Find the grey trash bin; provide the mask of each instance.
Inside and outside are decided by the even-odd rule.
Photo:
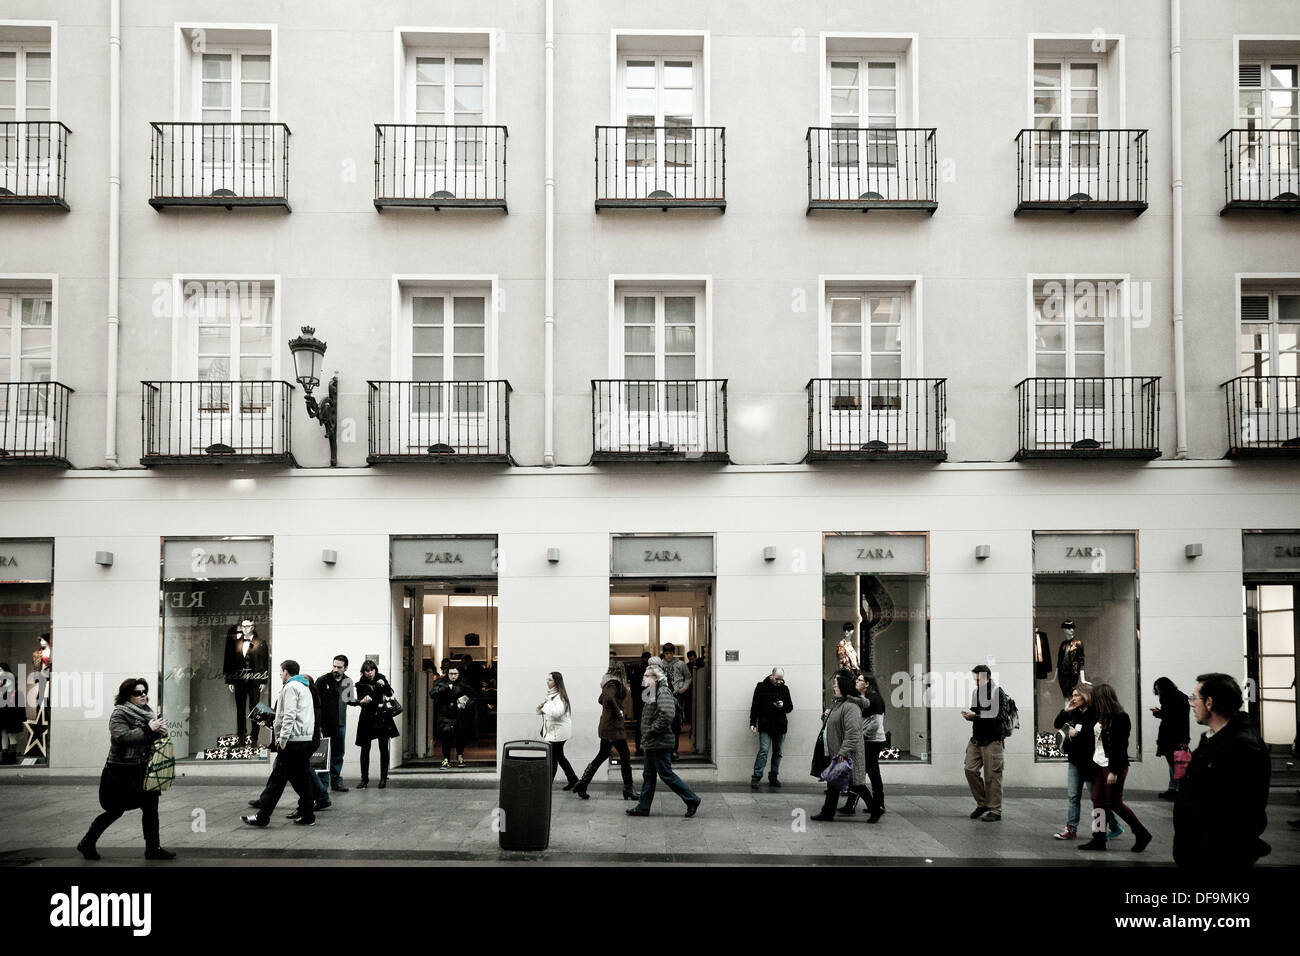
[[[498,805],[501,811],[499,845],[503,850],[542,851],[549,846],[551,803],[550,743],[533,740],[517,740],[504,743]]]

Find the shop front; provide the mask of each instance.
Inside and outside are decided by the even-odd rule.
[[[390,577],[400,630],[403,681],[402,766],[495,769],[497,733],[498,615],[498,545],[496,536],[393,536],[390,540]]]
[[[1054,532],[1033,534],[1034,631],[1031,635],[1035,693],[1035,759],[1039,761],[1064,760],[1060,734],[1053,724],[1076,684],[1111,684],[1121,704],[1130,714],[1139,714],[1144,701],[1139,671],[1139,633],[1138,540],[1135,532]],[[1141,721],[1135,720],[1130,752],[1134,760],[1141,759]]]
[[[931,738],[928,678],[930,667],[930,631],[928,585],[929,539],[926,533],[827,533],[823,535],[823,565],[822,686],[823,706],[830,706],[830,682],[838,669],[874,673],[886,704],[886,745],[880,758],[929,763]]]
[[[50,693],[53,656],[52,608],[53,540],[0,539],[0,765],[32,767],[49,765],[50,729]]]
[[[640,691],[645,659],[651,655],[674,661],[670,673],[681,709],[677,724],[678,758],[690,762],[710,762],[713,754],[713,625],[716,578],[714,539],[712,535],[677,534],[663,535],[617,534],[611,537],[609,661],[623,663],[633,692],[631,720],[627,721],[628,745],[635,750],[643,704]]]
[[[1245,531],[1243,535],[1243,589],[1246,691],[1250,715],[1268,747],[1284,754],[1294,754],[1300,731],[1296,703],[1296,652],[1300,637],[1300,623],[1296,615],[1297,599],[1300,595],[1300,531]]]
[[[162,545],[161,686],[157,695],[159,711],[169,725],[177,758],[209,760],[266,760],[270,731],[259,723],[258,714],[267,714],[279,681],[278,663],[273,656],[272,611],[272,538],[231,536],[198,538],[165,538]]]

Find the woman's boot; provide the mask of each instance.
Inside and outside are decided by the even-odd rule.
[[[1135,836],[1135,842],[1131,850],[1133,853],[1139,853],[1143,851],[1152,840],[1152,833],[1140,824],[1134,824]]]
[[[573,792],[584,800],[589,799],[589,795],[587,792],[588,786],[594,776],[596,769],[594,762],[586,767],[577,785],[573,787]]]
[[[849,791],[846,802],[844,806],[839,808],[836,812],[842,815],[852,815],[856,810],[856,806],[859,798],[857,793]]]
[[[1076,848],[1081,851],[1105,851],[1107,847],[1107,840],[1105,832],[1093,832],[1090,841],[1080,845]]]

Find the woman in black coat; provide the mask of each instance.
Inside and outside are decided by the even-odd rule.
[[[1155,681],[1154,692],[1160,702],[1159,707],[1150,708],[1151,712],[1160,722],[1157,739],[1157,756],[1165,757],[1169,768],[1169,788],[1158,796],[1163,799],[1173,800],[1179,789],[1179,783],[1174,776],[1174,756],[1177,751],[1187,749],[1190,739],[1190,705],[1186,695],[1178,689],[1171,679],[1163,676]]]
[[[357,700],[350,703],[361,708],[355,741],[360,753],[361,779],[356,788],[360,789],[368,787],[370,759],[370,744],[372,740],[378,741],[381,776],[378,786],[381,790],[386,787],[390,758],[389,739],[400,736],[391,712],[393,692],[390,682],[377,668],[375,662],[367,661],[363,665],[356,686]]]
[[[1136,837],[1132,852],[1142,852],[1151,841],[1152,835],[1123,801],[1123,788],[1129,767],[1128,746],[1132,728],[1131,720],[1120,704],[1112,686],[1104,683],[1094,686],[1092,694],[1093,710],[1096,716],[1099,744],[1093,761],[1097,766],[1092,785],[1093,818],[1092,839],[1077,849],[1093,851],[1106,849],[1107,838],[1103,811],[1110,810],[1130,824]]]
[[[474,703],[475,695],[471,685],[462,674],[458,664],[449,663],[444,676],[435,681],[428,694],[433,703],[435,733],[443,752],[442,769],[449,769],[453,748],[456,753],[457,767],[464,767],[464,749],[468,733],[470,710]]]

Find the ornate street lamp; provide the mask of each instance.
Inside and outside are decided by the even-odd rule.
[[[301,328],[302,334],[288,342],[295,366],[296,378],[304,390],[307,411],[310,417],[319,420],[325,430],[330,448],[330,467],[337,467],[337,404],[338,382],[337,372],[330,380],[327,397],[319,404],[311,392],[320,385],[320,375],[327,344],[315,338],[315,328],[305,326]]]

